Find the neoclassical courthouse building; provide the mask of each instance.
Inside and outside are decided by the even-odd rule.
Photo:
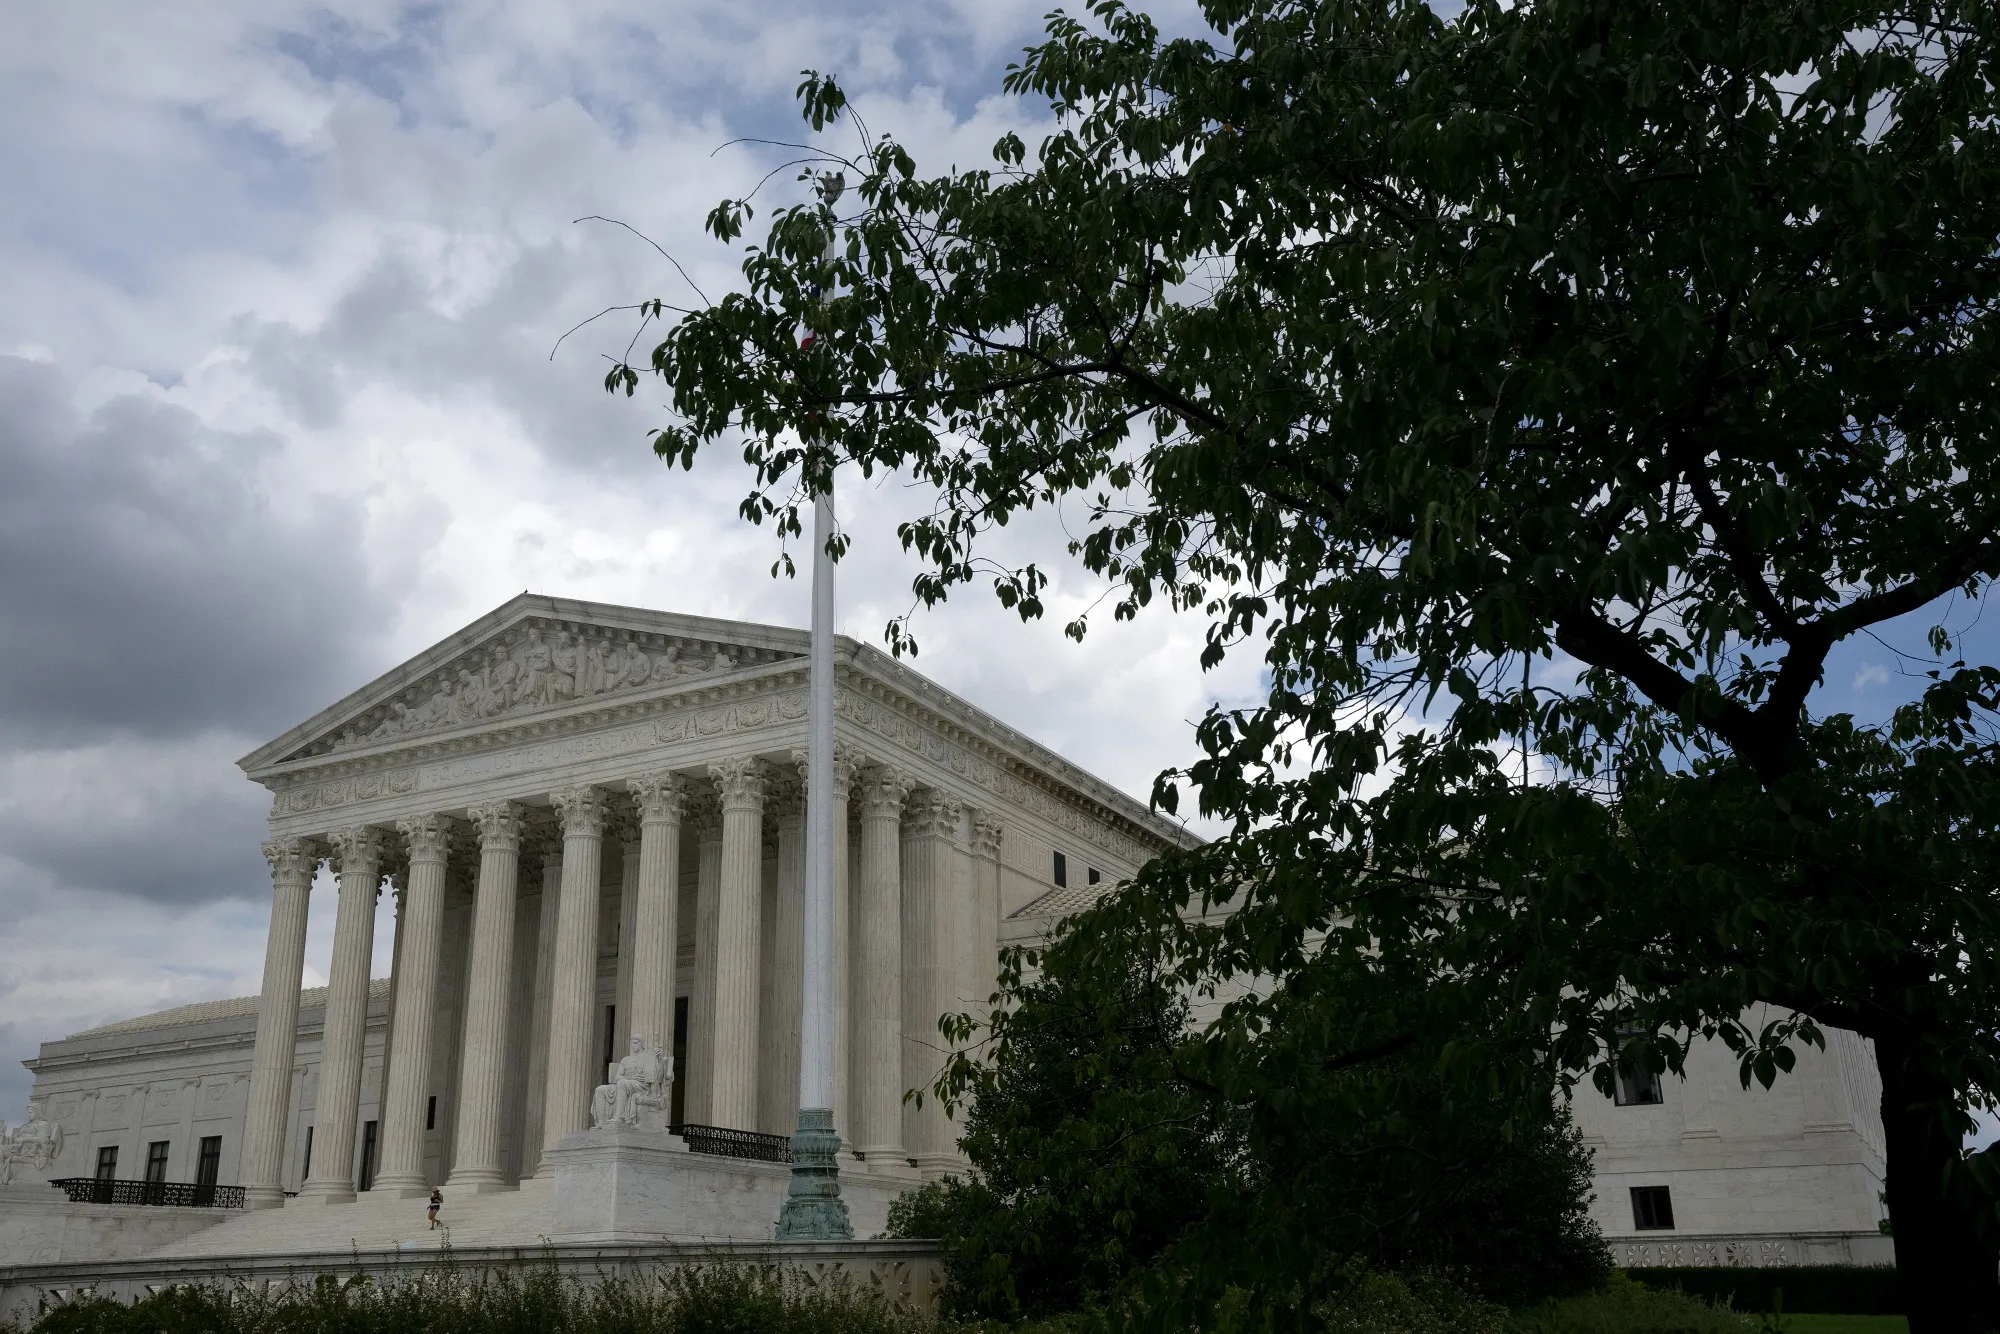
[[[0,1141],[0,1291],[42,1295],[113,1281],[77,1268],[116,1262],[130,1281],[219,1262],[439,1244],[423,1218],[424,1197],[441,1186],[454,1247],[768,1240],[785,1186],[784,1141],[797,1119],[803,940],[807,635],[802,631],[522,595],[245,757],[242,769],[270,791],[271,918],[260,996],[185,1006],[42,1044],[27,1124]],[[1033,939],[1188,833],[880,652],[844,639],[837,650],[835,1097],[842,1180],[858,1238],[880,1233],[889,1200],[912,1183],[960,1168],[952,1124],[933,1098],[911,1102],[944,1058],[937,1018],[986,1004],[1002,944]],[[1772,1092],[1742,1090],[1725,1052],[1698,1052],[1688,1081],[1626,1081],[1615,1100],[1580,1093],[1577,1120],[1599,1156],[1597,1216],[1626,1263],[1767,1263],[1880,1258],[1882,1152],[1872,1058],[1862,1043],[1835,1041]],[[593,1092],[635,1050],[673,1071],[641,1089],[637,1119],[593,1115]],[[329,985],[301,990],[308,903],[313,893],[338,896]],[[378,912],[395,913],[392,973],[369,978]]]

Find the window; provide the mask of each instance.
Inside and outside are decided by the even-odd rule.
[[[426,1117],[426,1130],[436,1130],[437,1095],[430,1095],[428,1099]]]
[[[1101,879],[1101,874],[1099,870],[1094,867],[1087,868],[1087,884],[1093,886],[1099,884]]]
[[[164,1183],[166,1179],[170,1141],[155,1141],[148,1145],[144,1180],[149,1183]]]
[[[1059,851],[1053,852],[1052,872],[1053,882],[1056,887],[1067,887],[1067,864],[1065,854]]]
[[[1638,1028],[1620,1028],[1616,1034],[1621,1041],[1620,1064],[1614,1084],[1614,1104],[1620,1106],[1657,1105],[1663,1102],[1661,1082],[1658,1072],[1637,1066],[1628,1045],[1632,1039],[1650,1036],[1646,1030]]]
[[[1675,1226],[1669,1187],[1665,1186],[1632,1187],[1630,1191],[1635,1228],[1639,1230],[1672,1230]]]
[[[375,1171],[379,1122],[371,1120],[364,1123],[359,1170],[359,1191],[371,1190]]]
[[[621,1056],[616,1049],[615,1039],[616,1029],[616,1005],[607,1005],[604,1011],[603,1050],[602,1065],[607,1067]]]
[[[98,1149],[95,1175],[98,1180],[112,1180],[116,1178],[119,1150],[117,1145],[107,1145]]]
[[[196,1177],[195,1185],[212,1187],[217,1183],[222,1144],[222,1136],[203,1136],[199,1142]]]
[[[309,1125],[305,1128],[304,1151],[301,1173],[302,1180],[310,1178],[313,1145],[314,1127]]]
[[[1615,1081],[1614,1101],[1617,1106],[1654,1105],[1662,1103],[1663,1093],[1659,1074],[1653,1071],[1642,1069],[1620,1068]]]

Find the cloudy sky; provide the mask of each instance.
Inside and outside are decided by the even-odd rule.
[[[256,990],[268,898],[259,844],[267,799],[234,767],[237,757],[521,590],[801,625],[804,589],[769,577],[774,538],[737,523],[741,465],[720,457],[691,476],[661,468],[645,448],[660,396],[612,400],[600,390],[603,351],[622,348],[630,326],[605,324],[549,355],[560,333],[605,305],[685,292],[650,247],[583,214],[624,219],[668,247],[711,295],[731,285],[737,259],[700,235],[701,217],[723,195],[740,195],[777,160],[767,150],[722,147],[737,136],[798,136],[791,95],[802,67],[836,71],[876,129],[895,131],[927,164],[980,163],[1005,129],[1033,130],[1043,110],[998,95],[1004,65],[1037,33],[1047,0],[909,4],[481,0],[463,4],[211,0],[196,6],[0,0],[0,569],[0,1118],[17,1118],[29,1081],[19,1064],[42,1039],[165,1006]],[[1187,750],[1207,698],[1252,684],[1196,670],[1198,627],[1154,619],[1097,633],[1082,648],[973,599],[919,622],[922,670],[1134,793]],[[843,629],[872,641],[909,597],[889,527],[912,498],[893,487],[848,493]],[[331,895],[320,895],[308,973],[323,973],[330,946]],[[1063,611],[1096,595],[1082,583],[1063,588]]]
[[[998,95],[1003,68],[1036,33],[1050,0],[541,2],[206,0],[198,5],[0,0],[0,563],[0,1118],[17,1118],[30,1082],[18,1063],[43,1039],[161,1007],[255,991],[268,898],[259,844],[267,802],[235,759],[520,590],[802,625],[804,588],[769,578],[773,537],[737,523],[741,466],[718,456],[691,475],[663,470],[644,445],[661,405],[649,386],[629,402],[602,394],[603,352],[621,350],[630,327],[608,320],[550,354],[561,332],[605,306],[686,291],[648,245],[585,214],[623,219],[667,246],[711,295],[732,285],[736,256],[701,236],[700,220],[719,197],[740,195],[778,159],[732,139],[799,135],[791,95],[802,67],[834,71],[876,130],[894,132],[927,167],[980,164],[1006,129],[1033,143],[1045,109]],[[1049,622],[1028,630],[978,596],[920,619],[921,669],[1127,790],[1143,794],[1157,769],[1188,757],[1193,721],[1211,698],[1242,699],[1256,685],[1246,662],[1198,672],[1199,626],[1154,615],[1071,646],[1054,628],[1099,591],[1080,579],[1057,587]],[[890,531],[914,498],[890,485],[847,490],[843,629],[871,641],[908,602],[909,573]],[[1896,659],[1863,645],[1840,660],[1821,702],[1865,712],[1906,689]],[[322,977],[331,944],[331,895],[321,894],[308,953],[309,981]],[[1010,531],[1025,546],[1058,536],[1047,520]],[[1184,0],[1151,4],[1170,28],[1189,22]]]

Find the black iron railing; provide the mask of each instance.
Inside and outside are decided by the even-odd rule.
[[[70,1202],[84,1203],[217,1208],[241,1208],[244,1204],[244,1188],[240,1186],[205,1185],[192,1183],[160,1182],[89,1178],[66,1178],[49,1181],[49,1185],[63,1190]]]
[[[672,1128],[685,1139],[691,1152],[776,1163],[789,1163],[791,1159],[789,1137],[701,1125],[686,1124]]]

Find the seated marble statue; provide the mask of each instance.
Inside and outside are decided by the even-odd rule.
[[[59,1124],[42,1118],[36,1109],[31,1108],[29,1119],[11,1132],[0,1121],[0,1185],[14,1184],[17,1176],[24,1173],[43,1178],[60,1154],[63,1143],[63,1132]]]
[[[673,1058],[663,1055],[658,1042],[641,1033],[632,1035],[629,1054],[608,1069],[608,1083],[595,1088],[590,1109],[594,1128],[617,1125],[665,1128],[669,1091],[673,1076]]]

